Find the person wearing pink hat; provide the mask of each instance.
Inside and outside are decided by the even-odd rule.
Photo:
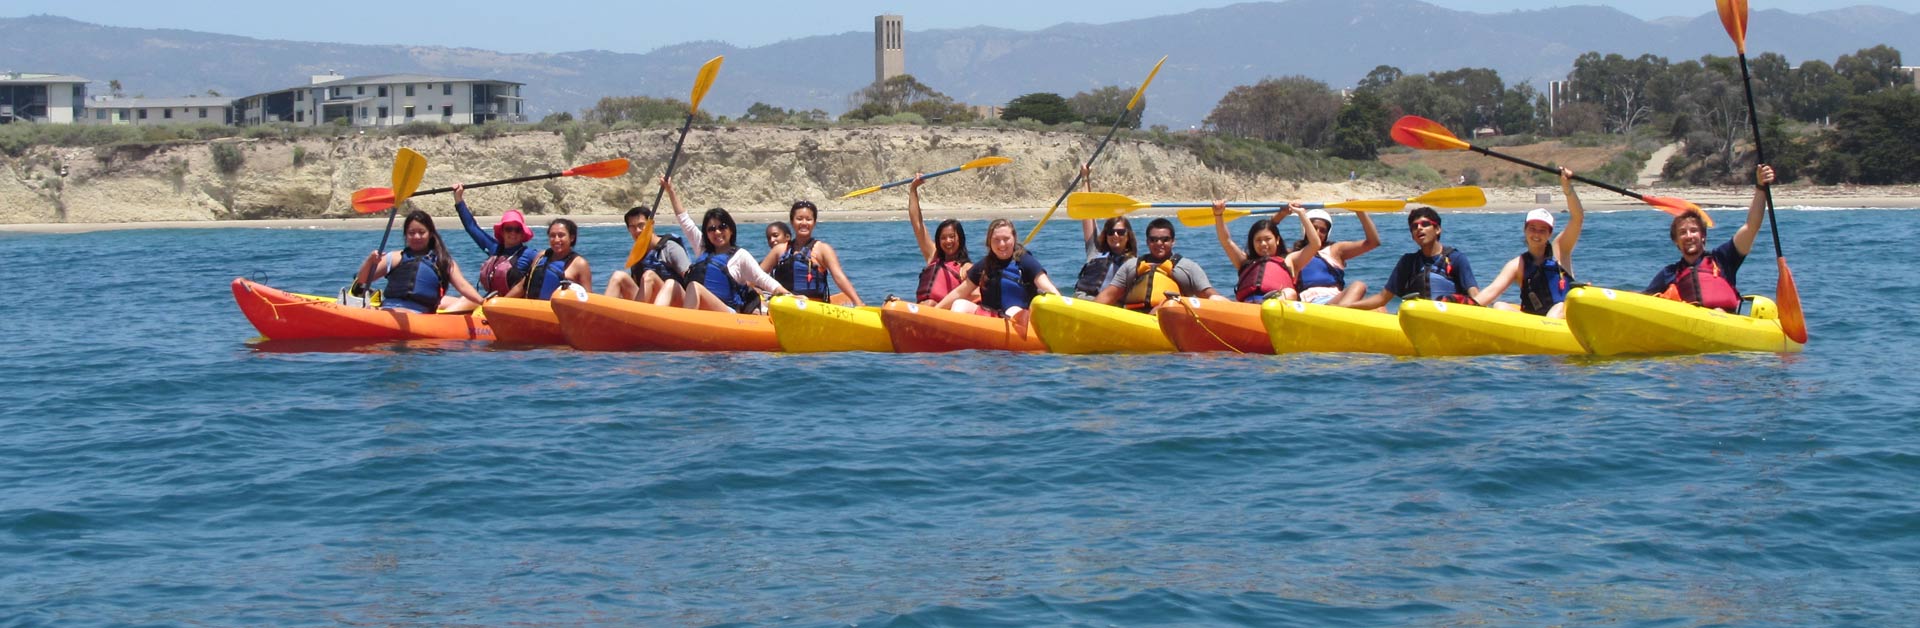
[[[1508,262],[1498,274],[1477,294],[1477,301],[1484,305],[1554,318],[1564,318],[1564,299],[1575,282],[1572,270],[1571,255],[1581,233],[1584,217],[1582,204],[1572,185],[1573,172],[1563,166],[1560,170],[1561,184],[1570,217],[1564,229],[1556,237],[1554,215],[1545,208],[1536,208],[1527,213],[1524,224],[1525,251]],[[1503,292],[1517,280],[1520,288],[1519,306],[1497,301]]]
[[[518,210],[507,210],[493,228],[492,234],[481,228],[464,200],[464,184],[455,184],[452,189],[456,210],[468,235],[488,257],[482,264],[477,288],[487,296],[504,295],[515,285],[521,282],[532,267],[538,252],[527,245],[533,234],[527,227],[524,215]],[[466,302],[459,310],[469,310],[479,304]]]

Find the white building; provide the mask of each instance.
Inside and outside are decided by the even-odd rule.
[[[0,73],[0,124],[20,122],[72,124],[84,109],[87,79],[78,76],[13,72]]]
[[[231,124],[232,101],[216,97],[189,97],[185,98],[142,98],[97,100],[87,104],[86,109],[78,122],[90,125],[147,125],[192,123]]]
[[[278,90],[245,97],[235,101],[235,122],[244,125],[284,123],[300,126],[339,124],[358,127],[392,126],[417,121],[459,124],[477,124],[491,121],[524,122],[523,83],[412,74],[401,74],[349,77],[330,74],[314,76],[308,86]]]

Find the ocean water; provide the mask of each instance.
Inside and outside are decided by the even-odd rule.
[[[337,290],[379,238],[378,232],[274,229],[120,231],[77,235],[0,234],[21,261],[18,292],[53,297],[0,304],[12,342],[0,347],[9,382],[0,387],[0,625],[696,625],[890,626],[1485,625],[1906,625],[1920,614],[1920,385],[1913,380],[1916,274],[1897,271],[1920,231],[1920,211],[1791,211],[1778,216],[1813,333],[1807,352],[1630,359],[1521,357],[1398,359],[1364,356],[1201,356],[601,354],[456,343],[296,346],[257,341],[227,291],[236,275],[307,293]],[[1574,259],[1583,281],[1636,289],[1673,256],[1663,213],[1594,212]],[[829,212],[820,235],[837,246],[863,296],[910,295],[919,257],[904,223],[836,223]],[[1521,248],[1520,215],[1449,215],[1444,240],[1467,252],[1484,282]],[[1382,216],[1383,248],[1352,263],[1350,276],[1378,285],[1408,242],[1402,216]],[[1069,285],[1081,260],[1076,223],[1054,222],[1034,250]],[[625,232],[612,225],[585,228],[581,247],[602,282],[625,254]],[[1210,232],[1183,229],[1178,247],[1226,285],[1232,277]],[[1747,292],[1773,292],[1773,247],[1764,233],[1739,278]],[[471,273],[479,258],[450,219],[441,222]],[[1738,212],[1717,212],[1716,244],[1738,225]],[[1355,220],[1342,214],[1335,236],[1357,238]],[[966,225],[978,255],[985,224]]]

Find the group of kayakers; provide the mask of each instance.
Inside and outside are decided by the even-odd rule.
[[[1381,246],[1378,230],[1367,212],[1354,212],[1363,237],[1348,241],[1333,240],[1334,216],[1296,204],[1251,224],[1237,243],[1228,230],[1225,201],[1214,201],[1215,237],[1236,273],[1232,292],[1217,291],[1202,266],[1175,252],[1177,234],[1172,221],[1156,217],[1139,233],[1126,216],[1083,221],[1086,258],[1072,286],[1075,297],[1150,313],[1178,297],[1259,302],[1273,298],[1363,309],[1380,309],[1396,298],[1417,298],[1494,307],[1563,319],[1565,297],[1576,281],[1572,259],[1585,219],[1570,169],[1559,172],[1568,216],[1563,226],[1544,207],[1526,213],[1523,224],[1525,249],[1505,264],[1491,282],[1479,284],[1465,253],[1442,243],[1442,216],[1431,207],[1416,207],[1405,214],[1414,251],[1401,256],[1378,291],[1346,278],[1347,263]],[[738,225],[726,208],[710,208],[697,221],[684,209],[670,178],[659,179],[682,236],[658,232],[654,208],[635,207],[624,216],[626,227],[644,255],[633,266],[614,272],[604,294],[664,306],[743,313],[760,311],[762,294],[790,295],[857,306],[864,305],[835,248],[816,236],[820,209],[804,199],[790,205],[787,223],[771,223],[765,231],[768,252],[759,259],[737,243]],[[490,233],[478,225],[458,184],[453,189],[456,210],[468,235],[485,255],[477,286],[467,281],[425,211],[407,214],[402,250],[367,256],[357,276],[360,285],[386,278],[383,307],[419,312],[472,310],[488,295],[548,299],[564,284],[593,290],[592,265],[576,251],[578,225],[562,217],[548,223],[546,249],[531,248],[532,234],[521,211],[507,210]],[[908,220],[924,261],[913,298],[922,305],[1009,319],[1016,329],[1026,329],[1030,302],[1039,295],[1061,293],[1040,261],[1021,244],[1011,221],[997,218],[986,227],[984,255],[976,261],[969,251],[964,225],[956,219],[943,220],[929,233],[922,213],[920,191],[926,179],[916,176],[907,187]],[[1645,292],[1733,313],[1742,302],[1734,278],[1753,245],[1765,207],[1764,188],[1775,180],[1772,168],[1756,166],[1756,191],[1745,222],[1728,242],[1708,251],[1706,222],[1698,212],[1675,216],[1668,235],[1682,258],[1659,271]],[[1289,215],[1300,221],[1301,236],[1290,247],[1279,225]],[[1499,299],[1512,286],[1519,287],[1517,304]],[[1093,173],[1083,167],[1081,174],[1091,191]]]

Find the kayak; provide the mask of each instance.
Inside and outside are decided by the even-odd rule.
[[[972,350],[989,350],[1023,352],[1043,352],[1047,348],[1031,329],[1024,335],[1016,333],[1007,319],[962,313],[895,299],[881,306],[881,319],[894,351],[901,353],[927,353]]]
[[[1781,327],[1776,304],[1765,297],[1751,296],[1753,316],[1744,316],[1634,292],[1585,286],[1572,289],[1566,300],[1568,322],[1576,339],[1594,355],[1649,354],[1685,354],[1733,351],[1800,352],[1804,346],[1787,337]]]
[[[1414,351],[1394,314],[1301,302],[1272,299],[1262,304],[1262,319],[1275,352],[1281,354],[1307,352],[1351,352],[1411,356]]]
[[[548,300],[495,297],[486,301],[483,308],[494,331],[496,343],[539,345],[566,345],[557,319]],[[557,291],[554,298],[562,298],[563,292]],[[566,290],[577,291],[579,287],[569,286]]]
[[[768,302],[768,310],[781,350],[793,353],[852,351],[893,352],[893,345],[882,322],[879,307],[846,307],[783,295],[774,297]]]
[[[1154,315],[1102,304],[1094,301],[1044,293],[1032,300],[1032,327],[1051,352],[1066,354],[1127,353],[1172,352],[1175,348],[1161,331],[1159,323]]]
[[[327,298],[293,294],[242,278],[236,278],[230,283],[236,303],[246,318],[264,337],[275,340],[311,339],[402,340],[492,340],[495,336],[485,316],[477,313],[457,314],[428,314],[340,305]]]
[[[1566,321],[1532,314],[1471,305],[1417,299],[1402,301],[1397,322],[1419,356],[1530,355],[1584,355],[1587,351],[1574,337]]]
[[[1185,352],[1211,352],[1228,351],[1251,354],[1274,354],[1274,347],[1262,321],[1260,304],[1183,297],[1175,303],[1164,306],[1157,313],[1159,329],[1177,350]]]
[[[578,349],[598,351],[779,351],[772,322],[766,316],[668,307],[581,292],[569,298],[556,298],[551,303],[566,343]]]

